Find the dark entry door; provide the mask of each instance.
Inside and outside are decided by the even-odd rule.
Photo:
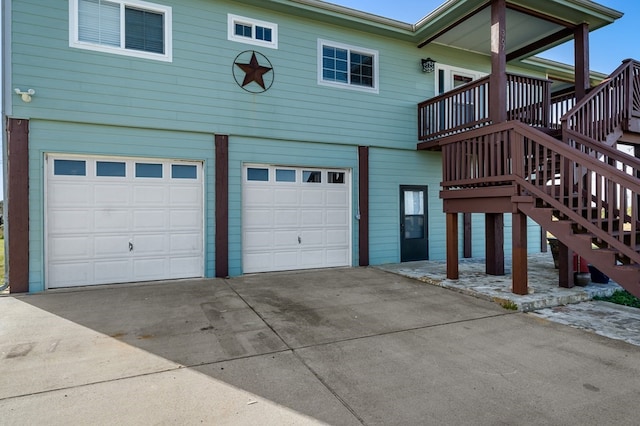
[[[423,260],[428,259],[428,244],[427,217],[426,213],[427,209],[427,186],[416,186],[400,185],[400,224],[401,246],[401,262]]]

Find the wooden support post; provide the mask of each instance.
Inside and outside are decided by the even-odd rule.
[[[590,81],[589,76],[590,72],[589,67],[589,28],[587,23],[582,23],[574,28],[574,40],[575,48],[574,52],[575,58],[575,85],[576,101],[580,101],[587,93],[590,88]]]
[[[229,214],[228,191],[228,135],[215,135],[215,220],[215,277],[226,277],[229,275],[228,268],[228,251],[229,239],[228,224]]]
[[[463,213],[463,258],[472,258],[472,217],[471,213]]]
[[[358,146],[358,159],[359,163],[358,167],[359,189],[359,261],[359,266],[369,266],[369,147],[365,146]]]
[[[565,288],[570,288],[574,287],[573,272],[573,251],[571,250],[565,245],[562,242],[558,241],[559,245],[558,262],[559,260],[559,286]]]
[[[504,216],[500,213],[487,213],[485,216],[485,242],[486,264],[486,273],[490,275],[504,275]]]
[[[528,281],[527,258],[527,216],[520,212],[514,212],[512,215],[512,292],[515,294],[524,295],[528,294]]]
[[[447,274],[447,279],[459,279],[458,244],[458,213],[446,213],[446,252]]]
[[[29,292],[29,163],[28,156],[29,134],[29,120],[15,119],[9,118],[7,122],[7,168],[6,175],[8,179],[6,201],[4,206],[6,222],[5,226],[8,250],[7,255],[7,279],[9,283],[11,293]]]
[[[506,64],[506,0],[491,0],[491,72],[489,84],[489,116],[494,124],[506,121],[507,119],[506,93],[507,89]]]

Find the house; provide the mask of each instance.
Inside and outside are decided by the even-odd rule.
[[[557,189],[555,170],[545,169],[561,128],[559,119],[607,75],[588,72],[588,34],[623,16],[618,12],[585,0],[450,0],[413,25],[315,0],[108,0],[73,0],[65,1],[9,0],[4,2],[3,99],[6,128],[8,274],[12,292],[39,292],[50,288],[197,277],[221,277],[260,272],[379,264],[426,259],[448,259],[448,274],[455,278],[458,256],[486,256],[488,273],[502,274],[505,255],[514,257],[514,292],[526,287],[526,253],[546,246],[540,226],[559,235],[565,257],[582,249],[551,222],[557,206],[542,195],[552,190],[528,191],[527,183],[535,180]],[[537,58],[534,54],[572,38],[576,40],[576,68]],[[525,161],[528,175],[514,179],[517,160],[539,158],[535,165]],[[598,204],[613,217],[622,217],[610,202]],[[586,167],[566,160],[567,176]],[[603,158],[583,148],[579,158]],[[572,147],[592,145],[581,139]],[[511,143],[527,140],[516,150]],[[611,251],[612,241],[600,246]]]

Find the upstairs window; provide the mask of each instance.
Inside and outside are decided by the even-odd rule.
[[[79,48],[166,61],[172,61],[171,42],[171,8],[138,0],[70,0],[70,46]]]
[[[318,84],[334,86],[374,92],[378,94],[378,52],[373,50],[355,47],[337,43],[320,40],[318,42]]]
[[[228,40],[271,48],[277,49],[278,45],[278,38],[277,36],[278,28],[277,24],[261,21],[246,17],[228,14]]]

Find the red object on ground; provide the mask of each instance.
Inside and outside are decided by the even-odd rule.
[[[580,257],[575,253],[573,255],[573,270],[574,272],[585,273],[589,273],[588,263],[584,258]]]

